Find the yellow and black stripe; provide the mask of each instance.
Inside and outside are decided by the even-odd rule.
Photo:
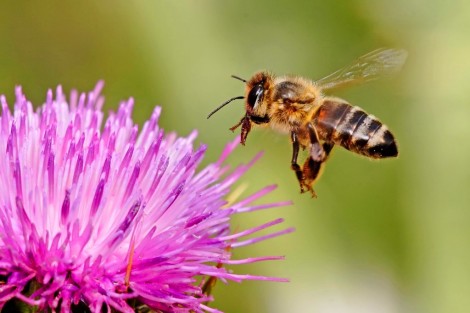
[[[354,107],[339,99],[326,99],[317,111],[313,118],[313,121],[318,133],[320,139],[326,142],[337,144],[353,152],[373,158],[379,158],[394,157],[398,155],[398,151],[394,137],[387,127],[376,118],[368,114],[358,107]]]

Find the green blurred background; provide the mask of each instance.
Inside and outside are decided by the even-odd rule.
[[[470,165],[470,41],[470,4],[466,1],[383,0],[327,1],[216,1],[2,1],[0,5],[0,90],[12,103],[14,86],[20,83],[33,103],[42,104],[47,89],[61,83],[67,92],[72,88],[89,91],[100,78],[105,80],[106,110],[114,109],[119,100],[133,96],[136,100],[134,116],[140,124],[149,117],[154,105],[163,106],[162,127],[184,136],[197,127],[199,131],[198,141],[210,145],[205,164],[214,161],[226,143],[236,136],[227,130],[243,115],[242,101],[235,102],[207,121],[207,114],[226,99],[242,94],[245,86],[229,77],[232,73],[247,78],[258,69],[268,69],[278,74],[292,73],[316,79],[328,74],[363,54],[380,47],[399,47],[409,50],[409,59],[403,71],[396,77],[341,91],[336,94],[376,115],[392,129],[399,141],[400,157],[394,160],[372,161],[336,148],[317,187],[318,200],[300,194],[296,180],[289,168],[291,149],[288,138],[264,129],[252,131],[245,147],[240,147],[229,160],[234,164],[246,162],[262,149],[266,154],[245,178],[248,194],[274,182],[280,187],[262,202],[292,199],[294,206],[240,216],[233,225],[240,230],[280,216],[286,219],[286,226],[296,226],[296,233],[235,251],[235,256],[286,254],[287,260],[233,268],[237,272],[290,277],[291,283],[246,282],[217,285],[215,307],[228,312],[358,312],[365,313],[420,312],[470,312]]]

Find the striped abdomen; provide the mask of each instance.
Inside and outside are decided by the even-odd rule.
[[[358,107],[354,107],[338,99],[326,99],[313,117],[313,122],[317,130],[320,139],[329,142],[333,142],[340,145],[349,150],[372,158],[377,158],[394,157],[398,155],[398,151],[394,137],[387,127],[374,117],[368,114]]]

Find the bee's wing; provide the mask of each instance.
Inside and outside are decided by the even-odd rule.
[[[383,76],[387,76],[395,73],[399,71],[403,65],[407,57],[407,53],[405,50],[397,49],[384,49],[382,48],[371,52],[360,57],[350,64],[315,82],[321,89],[333,89],[342,87],[353,84],[357,84],[373,80]]]

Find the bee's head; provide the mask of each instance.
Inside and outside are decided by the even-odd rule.
[[[215,113],[231,102],[238,99],[245,99],[245,108],[246,112],[238,124],[237,124],[229,129],[233,131],[240,126],[242,126],[241,133],[241,143],[244,144],[247,136],[251,128],[251,123],[253,122],[257,124],[267,123],[269,120],[266,113],[267,109],[267,105],[262,105],[269,89],[269,85],[272,81],[272,77],[266,72],[259,72],[252,77],[249,81],[234,75],[232,77],[246,83],[246,89],[245,96],[239,96],[231,98],[223,103],[209,114],[207,118],[209,118]]]

